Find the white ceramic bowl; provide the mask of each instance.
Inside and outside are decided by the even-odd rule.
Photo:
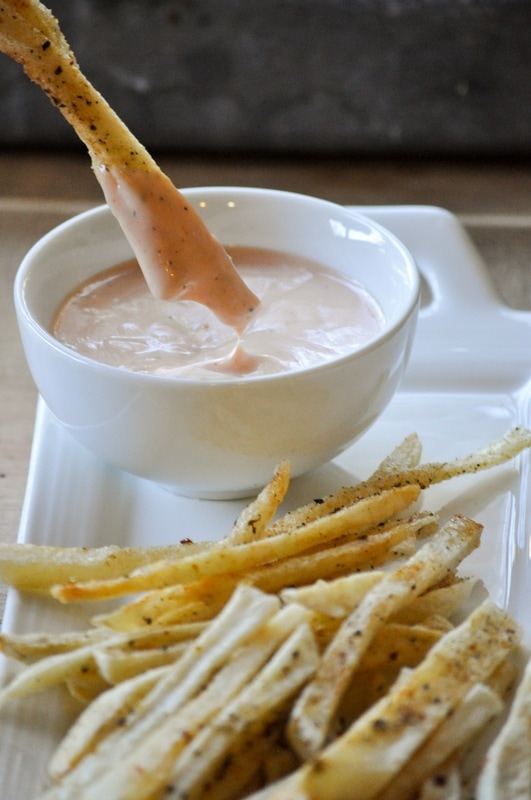
[[[275,466],[283,459],[290,459],[295,477],[337,456],[368,429],[389,403],[404,372],[413,338],[419,301],[420,278],[411,255],[396,238],[378,225],[335,204],[301,195],[270,190],[223,187],[186,189],[184,193],[222,244],[272,248],[310,257],[353,277],[373,295],[384,311],[386,322],[383,331],[372,341],[351,354],[321,365],[286,374],[211,382],[167,378],[131,372],[97,363],[63,346],[49,332],[54,313],[66,294],[89,276],[131,257],[130,247],[106,205],[84,213],[55,228],[32,247],[21,264],[15,283],[15,306],[28,364],[38,389],[51,411],[77,440],[111,465],[165,486],[181,494],[204,498],[224,498],[251,495],[268,482]]]

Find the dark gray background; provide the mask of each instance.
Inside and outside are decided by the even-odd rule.
[[[529,155],[531,150],[531,0],[194,0],[49,0],[48,5],[58,18],[83,70],[142,142],[150,149],[169,152],[332,154],[487,155]],[[0,53],[0,145],[39,147],[79,147],[74,133],[37,87],[33,86],[18,66]]]

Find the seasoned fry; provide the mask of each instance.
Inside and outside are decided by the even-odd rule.
[[[49,772],[56,783],[39,800],[239,800],[462,800],[461,783],[474,777],[492,722],[512,701],[513,707],[490,749],[475,795],[479,800],[528,797],[531,787],[529,728],[530,665],[513,701],[509,690],[521,672],[520,630],[509,615],[489,600],[476,605],[485,590],[472,595],[478,579],[461,576],[461,561],[479,545],[482,526],[457,515],[440,528],[435,515],[411,510],[422,485],[504,460],[529,434],[517,432],[457,462],[421,466],[419,437],[409,437],[382,462],[370,480],[272,522],[287,488],[289,469],[282,464],[258,498],[246,507],[224,540],[167,558],[104,580],[66,584],[56,590],[97,598],[120,582],[120,591],[145,588],[146,594],[93,619],[94,626],[83,633],[0,636],[0,649],[28,665],[0,694],[0,702],[61,683],[86,706],[53,757]]]
[[[93,701],[79,716],[57,748],[49,764],[49,773],[56,781],[71,770],[88,753],[95,749],[97,745],[132,713],[138,703],[154,686],[165,673],[166,667],[148,671],[128,681],[111,688]]]
[[[109,685],[116,685],[144,672],[173,663],[184,654],[187,644],[179,643],[146,650],[147,649],[126,652],[117,648],[96,649],[94,654],[96,667],[103,680]]]
[[[302,508],[287,514],[270,527],[271,534],[276,534],[282,531],[334,512],[338,508],[342,508],[380,491],[399,486],[418,483],[424,490],[432,485],[467,474],[471,474],[503,464],[531,446],[531,431],[517,426],[500,439],[492,442],[465,457],[449,462],[437,462],[406,468],[398,472],[377,471],[373,477],[355,486],[343,488],[322,500],[315,501]]]
[[[228,324],[240,325],[260,303],[247,287],[222,247],[206,228],[200,217],[162,171],[142,145],[83,74],[53,14],[37,0],[3,0],[0,10],[0,50],[21,64],[29,78],[39,85],[71,125],[88,149],[94,172],[104,192],[107,201],[129,241],[153,293],[159,297],[185,297],[201,301],[203,286],[207,291],[213,284],[221,288],[210,304],[213,311]],[[200,263],[208,264],[208,269],[196,269]]]
[[[205,629],[201,624],[169,628],[154,628],[138,631],[133,635],[125,634],[108,635],[106,631],[92,630],[82,635],[74,634],[50,638],[60,644],[51,647],[45,655],[47,636],[40,636],[45,641],[35,648],[29,636],[29,646],[23,648],[24,637],[18,637],[18,656],[26,654],[24,659],[33,665],[15,677],[8,687],[0,692],[0,706],[13,699],[46,690],[67,681],[73,694],[80,699],[93,696],[109,685],[132,676],[140,670],[172,662],[182,651],[183,643],[194,639]],[[72,646],[77,641],[78,647]]]
[[[24,663],[30,664],[53,655],[70,652],[84,646],[106,641],[112,634],[109,630],[93,628],[83,632],[67,632],[59,634],[33,634],[21,635],[0,633],[0,651],[6,656]]]
[[[97,652],[99,644],[104,648],[111,642],[112,632],[103,628],[94,628],[81,632],[67,632],[59,634],[38,634],[16,635],[0,634],[0,649],[5,655],[25,663],[32,663],[53,655],[70,652],[85,646],[94,645]],[[165,627],[150,626],[120,638],[114,638],[112,646],[125,653],[156,648],[166,648],[179,642],[183,642],[197,637],[205,627],[203,623]]]
[[[225,613],[205,632],[198,645],[190,648],[177,665],[166,673],[129,716],[123,725],[104,740],[101,747],[65,777],[56,795],[52,789],[47,798],[83,798],[92,796],[93,787],[99,785],[99,777],[111,797],[111,787],[115,781],[121,792],[125,786],[136,787],[135,791],[151,791],[167,773],[176,757],[197,733],[203,725],[239,692],[287,637],[304,623],[305,612],[294,607],[275,613],[279,606],[273,599],[245,587],[231,601],[231,614]],[[145,773],[137,769],[147,758],[153,769]],[[214,647],[202,647],[209,639],[216,643]]]
[[[283,602],[298,602],[317,612],[340,619],[348,615],[367,593],[384,575],[383,571],[373,571],[356,573],[332,580],[319,580],[309,585],[296,588],[290,586],[279,593]],[[412,625],[422,623],[436,616],[450,619],[467,600],[476,582],[474,578],[462,578],[449,585],[432,589],[411,601],[406,607],[402,608],[393,616],[393,620]]]
[[[298,765],[292,753],[278,743],[278,738],[280,734],[281,723],[269,725],[261,736],[246,741],[242,748],[231,753],[230,758],[226,759],[217,772],[215,781],[211,781],[203,793],[208,795],[208,800],[234,800],[239,797],[243,798],[260,788],[264,782],[271,782],[275,779],[285,775]]]
[[[389,617],[440,580],[479,544],[481,525],[456,517],[404,564],[378,582],[367,594],[359,605],[343,623],[324,655],[314,680],[309,683],[294,706],[288,730],[291,744],[302,758],[314,757],[326,743],[332,718],[354,671],[376,632]]]
[[[294,529],[335,512],[339,508],[351,504],[347,502],[335,502],[334,498],[342,496],[343,490],[337,495],[333,495],[328,498],[316,500],[298,509],[291,511],[264,531],[263,535],[271,536]],[[410,469],[418,465],[422,449],[418,434],[412,433],[401,442],[380,464],[367,483],[374,481],[399,471]],[[364,496],[368,496],[372,493],[368,491]]]
[[[144,547],[130,548],[111,545],[99,548],[65,547],[10,543],[0,543],[0,580],[20,590],[35,593],[49,593],[52,586],[72,581],[77,582],[95,579],[108,580],[163,559],[171,560],[194,555],[210,547],[211,543],[195,543],[184,539],[182,543],[168,546]]]
[[[385,457],[371,477],[372,480],[377,479],[409,469],[416,467],[420,462],[422,451],[422,446],[419,437],[415,432],[409,435]]]
[[[339,619],[346,617],[361,601],[372,588],[383,579],[385,573],[380,571],[360,572],[330,581],[320,579],[311,585],[298,588],[288,587],[279,594],[284,603],[292,602],[299,603],[318,613]]]
[[[409,800],[420,786],[424,785],[431,775],[447,762],[478,735],[491,722],[502,713],[504,705],[497,694],[483,684],[479,683],[472,687],[451,716],[444,720],[435,732],[415,754],[415,758],[408,761],[407,766],[394,776],[391,784],[383,791],[377,794],[375,800]],[[505,794],[506,798],[514,796]]]
[[[30,665],[23,671],[15,676],[8,685],[0,691],[0,708],[13,699],[27,696],[31,694],[45,691],[64,682],[68,679],[78,675],[82,675],[95,670],[94,659],[94,650],[92,645],[87,645],[76,650],[55,655]]]
[[[476,793],[477,800],[519,800],[530,797],[531,791],[531,662],[528,662],[518,689],[508,718],[501,731],[489,749],[480,776]]]
[[[250,571],[245,578],[266,591],[278,591],[286,585],[302,585],[310,583],[321,578],[329,579],[359,570],[370,570],[410,551],[410,543],[414,551],[415,536],[425,527],[426,522],[424,518],[414,518],[409,520],[391,523],[365,532],[362,538],[342,537],[330,546],[325,546],[319,549],[313,548],[311,551]]]
[[[318,654],[309,627],[300,627],[285,643],[257,677],[219,716],[212,727],[201,732],[191,748],[187,750],[177,762],[174,768],[170,790],[167,796],[176,800],[184,796],[192,800],[200,797],[203,786],[207,791],[215,769],[231,752],[232,748],[246,736],[253,738],[260,735],[277,715],[285,708],[288,701],[315,670],[318,662]]]
[[[308,626],[300,626],[278,650],[271,659],[248,685],[241,685],[246,677],[240,664],[237,672],[231,665],[231,673],[238,678],[237,687],[231,686],[226,676],[216,682],[217,704],[209,702],[208,707],[218,712],[210,724],[199,729],[199,720],[193,725],[189,718],[184,725],[177,715],[162,722],[149,739],[143,741],[141,749],[130,753],[99,779],[87,786],[83,797],[89,800],[100,797],[115,796],[117,792],[136,800],[147,797],[157,789],[165,787],[166,797],[196,797],[194,789],[198,783],[207,782],[216,768],[227,756],[244,732],[252,738],[261,733],[272,720],[272,713],[283,708],[286,702],[313,670],[317,662],[317,655]],[[194,729],[198,731],[190,748],[184,747]],[[175,763],[172,771],[166,754],[170,748]],[[213,696],[214,683],[204,691]]]
[[[232,545],[240,544],[261,538],[266,531],[268,525],[285,497],[289,486],[290,472],[290,466],[289,462],[283,462],[276,469],[272,479],[269,483],[260,493],[257,498],[246,507],[240,515],[230,533],[224,539],[225,543]]]
[[[108,627],[114,630],[133,630],[144,625],[171,625],[192,620],[211,620],[226,601],[238,583],[242,581],[268,592],[279,592],[286,586],[305,585],[324,577],[329,578],[354,570],[371,570],[392,558],[403,555],[411,555],[415,549],[414,534],[426,524],[426,518],[415,518],[404,522],[393,523],[388,528],[381,526],[375,531],[368,531],[363,538],[342,544],[343,536],[335,546],[288,558],[248,570],[205,578],[192,584],[172,586],[151,592],[113,611],[93,617],[94,624]]]
[[[143,591],[180,583],[191,583],[202,577],[247,569],[294,555],[322,543],[329,542],[345,534],[357,531],[360,535],[369,528],[408,508],[419,496],[419,488],[415,484],[380,492],[340,511],[324,520],[320,520],[299,529],[294,534],[286,534],[242,544],[231,548],[221,545],[192,557],[173,562],[165,561],[134,571],[128,576],[104,582],[94,581],[84,584],[71,583],[52,589],[52,595],[63,602],[107,599],[131,592]]]
[[[428,652],[440,639],[443,634],[443,631],[423,626],[413,626],[388,623],[380,629],[360,661],[359,672],[374,671],[391,665],[395,668],[416,666]]]
[[[417,624],[435,615],[451,618],[461,609],[468,600],[477,582],[477,578],[460,578],[447,585],[431,589],[425,594],[415,599],[405,607],[400,609],[393,619],[410,624]]]
[[[84,706],[91,703],[110,688],[110,685],[99,672],[95,664],[94,667],[65,677],[64,682],[66,689],[72,697]]]
[[[426,780],[419,794],[418,800],[462,800],[462,788],[460,775],[458,766],[451,760],[449,764],[444,765],[442,769],[438,769],[436,773]]]
[[[348,731],[331,744],[315,759],[305,764],[271,793],[263,796],[276,800],[322,798],[329,800],[371,800],[391,782],[417,750],[433,733],[453,709],[457,708],[472,686],[485,680],[518,644],[520,634],[513,621],[490,601],[485,601],[464,623],[441,639],[419,666],[393,685],[387,695],[352,725]]]

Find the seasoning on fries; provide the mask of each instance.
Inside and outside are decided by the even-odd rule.
[[[21,665],[18,673],[0,692],[0,711],[10,700],[61,685],[80,702],[80,715],[58,746],[49,766],[51,784],[40,800],[142,799],[207,800],[463,800],[463,769],[469,749],[510,708],[498,735],[493,728],[486,760],[474,791],[477,800],[529,796],[530,671],[528,665],[511,707],[509,697],[521,671],[521,630],[512,618],[489,599],[474,597],[477,579],[460,573],[469,553],[480,545],[482,525],[457,515],[439,525],[436,513],[418,508],[419,494],[432,483],[501,464],[531,445],[531,433],[517,429],[475,453],[450,463],[421,465],[420,441],[413,435],[400,444],[367,480],[277,518],[289,484],[289,464],[280,465],[268,486],[248,505],[222,541],[154,548],[100,550],[0,545],[0,575],[20,590],[52,595],[64,602],[87,602],[142,591],[113,611],[96,614],[88,631],[0,635],[0,649]],[[50,558],[50,576],[44,576],[46,558]]]

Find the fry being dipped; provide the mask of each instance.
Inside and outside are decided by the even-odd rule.
[[[6,0],[0,8],[0,50],[21,64],[29,77],[42,88],[88,148],[94,172],[103,190],[105,197],[133,250],[152,293],[162,299],[176,298],[194,300],[208,306],[224,322],[238,329],[244,327],[259,301],[242,280],[224,249],[209,232],[200,218],[104,99],[84,76],[52,13],[37,0]]]

